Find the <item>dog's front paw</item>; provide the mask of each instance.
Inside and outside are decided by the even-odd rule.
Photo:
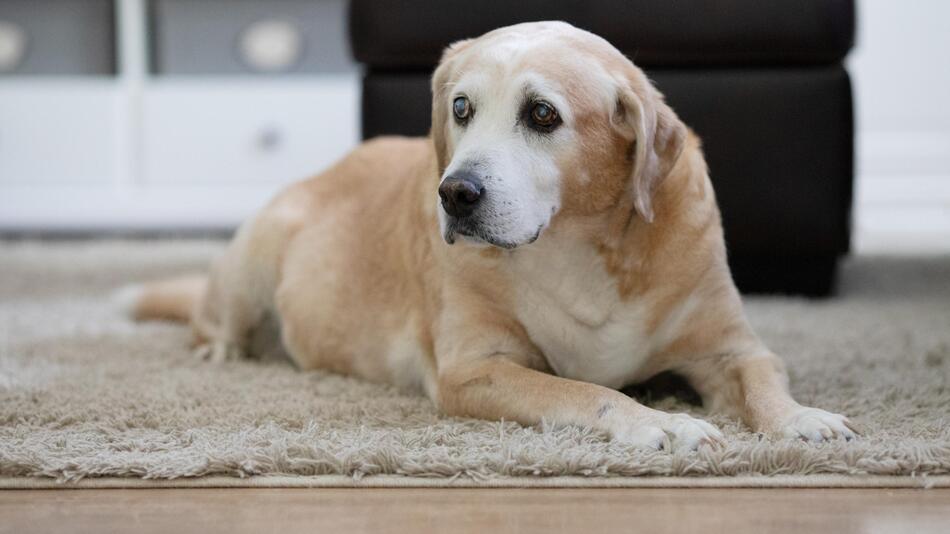
[[[688,450],[697,450],[700,446],[707,445],[715,447],[720,447],[726,444],[725,438],[719,429],[706,421],[683,414],[671,414],[664,422],[663,428],[673,439],[674,448],[684,448]]]
[[[725,439],[721,432],[714,426],[702,420],[694,418],[685,414],[661,414],[630,425],[614,437],[621,441],[648,450],[697,450],[700,446],[707,445],[717,447],[725,444]]]
[[[811,442],[819,442],[839,438],[843,438],[849,441],[856,438],[857,433],[853,425],[846,417],[815,408],[799,407],[781,424],[781,434],[785,437],[802,439]]]
[[[230,360],[236,360],[244,357],[244,352],[238,345],[224,341],[219,340],[204,343],[196,347],[193,352],[194,356],[198,359],[218,363]]]

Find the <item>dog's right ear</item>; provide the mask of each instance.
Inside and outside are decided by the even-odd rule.
[[[432,96],[432,120],[430,128],[430,134],[435,148],[440,177],[448,165],[447,154],[448,116],[450,107],[449,96],[450,89],[449,81],[453,72],[453,59],[462,51],[469,47],[473,43],[472,38],[452,43],[443,53],[438,66],[433,75],[431,88]]]
[[[687,133],[686,126],[665,102],[663,97],[641,71],[631,64],[628,78],[621,82],[616,113],[614,119],[624,136],[633,140],[635,144],[634,158],[631,180],[635,209],[645,221],[652,222],[654,218],[653,196],[660,183],[669,174],[683,150]]]

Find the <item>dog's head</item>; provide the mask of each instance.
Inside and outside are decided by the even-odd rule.
[[[653,221],[652,192],[671,168],[683,146],[686,129],[639,69],[605,40],[562,22],[542,22],[521,24],[496,30],[476,39],[458,42],[447,49],[432,79],[433,106],[431,134],[437,154],[440,181],[438,192],[440,230],[448,244],[460,237],[472,242],[512,248],[535,241],[559,214],[596,214],[617,205],[624,195],[631,195],[637,213],[647,221]]]

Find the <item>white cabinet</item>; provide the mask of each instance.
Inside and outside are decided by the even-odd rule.
[[[357,118],[358,79],[353,75],[336,75],[305,81],[290,80],[282,82],[233,80],[200,82],[185,80],[162,81],[153,84],[144,91],[142,123],[142,175],[144,183],[149,185],[170,184],[259,184],[290,181],[305,178],[327,167],[358,143]]]
[[[12,72],[0,73],[0,231],[85,233],[90,231],[231,229],[252,214],[287,183],[308,177],[331,165],[359,141],[359,71],[344,54],[344,0],[257,2],[162,0],[97,0],[86,5],[98,7],[88,20],[65,17],[59,8],[77,8],[71,0],[17,3],[22,9],[12,9],[0,0],[0,19],[12,19],[31,32],[34,56]],[[297,19],[307,46],[292,73],[268,74],[249,72],[231,56],[237,53],[235,32],[255,21],[278,15]],[[200,53],[191,46],[197,42],[217,47]],[[78,34],[102,36],[94,47]],[[149,32],[156,40],[150,50]],[[64,51],[77,46],[76,55]],[[74,68],[77,61],[89,67]]]
[[[0,83],[0,185],[16,184],[111,184],[113,180],[117,114],[116,83],[109,81],[69,82],[42,81],[26,83]]]

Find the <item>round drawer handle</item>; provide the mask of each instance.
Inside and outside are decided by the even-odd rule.
[[[265,152],[273,152],[280,148],[283,143],[283,134],[277,127],[266,127],[261,129],[257,136],[256,142],[259,149]]]
[[[18,25],[9,21],[0,20],[0,72],[11,72],[19,66],[24,58],[27,46],[27,33]]]
[[[300,30],[292,23],[284,20],[274,19],[264,19],[253,23],[243,30],[240,35],[238,45],[240,57],[249,68],[261,72],[282,72],[290,70],[300,61],[303,51],[304,38]]]

